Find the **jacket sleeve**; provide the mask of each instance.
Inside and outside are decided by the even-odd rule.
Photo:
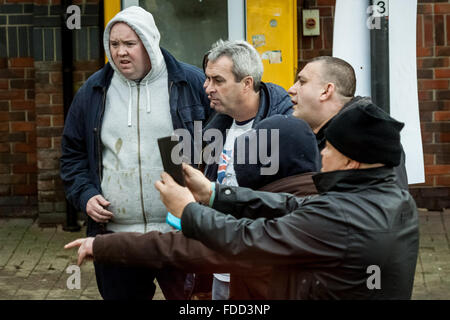
[[[187,238],[180,232],[172,232],[162,233],[154,231],[145,234],[135,233],[116,233],[96,236],[93,246],[93,253],[95,262],[132,266],[154,268],[175,267],[190,272],[206,273],[219,272],[232,272],[233,274],[242,275],[250,274],[254,267],[251,262],[246,263],[242,261],[238,261],[209,249],[200,242],[196,240]]]
[[[216,182],[216,196],[213,204],[213,208],[221,212],[232,215],[237,218],[246,218],[255,219],[260,217],[271,218],[279,217],[291,212],[300,206],[304,202],[306,198],[295,197],[294,195],[286,193],[276,193],[257,191],[247,188],[221,185]]]
[[[83,98],[83,88],[81,88],[75,97],[73,101],[66,119],[61,143],[62,153],[60,160],[60,173],[64,186],[66,197],[75,208],[85,213],[87,201],[92,197],[100,193],[95,186],[92,180],[92,176],[89,172],[89,168],[88,151],[86,147],[85,134],[85,120],[81,113],[83,103],[86,103]]]
[[[259,218],[254,220],[246,218],[238,219],[230,215],[226,215],[212,208],[206,207],[196,203],[190,203],[184,210],[182,217],[182,231],[186,236],[200,241],[212,249],[232,256],[236,259],[250,260],[266,265],[276,265],[295,264],[304,265],[311,262],[315,263],[319,262],[323,265],[336,265],[346,253],[348,232],[343,211],[332,203],[315,198],[310,200],[307,204],[281,217],[273,219]]]

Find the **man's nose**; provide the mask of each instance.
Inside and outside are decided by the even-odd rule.
[[[289,94],[292,96],[292,95],[296,95],[297,94],[296,85],[297,87],[297,82],[295,83],[289,88],[288,93]]]
[[[208,95],[212,90],[212,88],[211,81],[210,81],[207,79],[206,79],[203,86],[205,90],[205,91]]]
[[[120,45],[118,49],[118,55],[121,56],[126,55],[127,53],[126,46]]]

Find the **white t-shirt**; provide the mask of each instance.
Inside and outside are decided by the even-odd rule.
[[[235,172],[233,162],[234,145],[237,137],[251,130],[254,120],[245,123],[240,126],[234,119],[232,125],[227,132],[226,140],[220,158],[217,175],[217,182],[220,184],[232,186],[238,186]],[[230,281],[230,274],[214,274],[214,276],[221,281],[228,282]]]

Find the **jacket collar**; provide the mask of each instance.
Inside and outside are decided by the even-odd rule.
[[[162,53],[166,64],[168,74],[168,78],[169,82],[173,81],[174,82],[187,82],[185,71],[181,68],[180,63],[165,49],[161,47],[160,48]]]
[[[348,192],[356,191],[368,188],[368,187],[382,183],[395,183],[395,175],[392,167],[383,166],[383,167],[367,169],[341,170],[329,172],[319,173],[313,176],[314,182],[319,193],[323,193],[331,191]]]
[[[104,88],[108,87],[111,81],[114,71],[109,62],[99,71],[99,72],[98,76],[94,78],[94,80],[93,87],[97,87]]]

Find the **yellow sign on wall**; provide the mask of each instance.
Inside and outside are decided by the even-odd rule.
[[[276,83],[287,90],[293,85],[297,66],[297,0],[246,0],[246,26],[247,24],[246,37],[248,42],[253,45],[262,56],[264,68],[263,81]]]

